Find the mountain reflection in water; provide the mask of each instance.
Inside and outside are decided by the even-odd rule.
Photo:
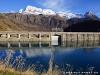
[[[52,45],[52,43],[50,42],[2,42],[4,43],[0,43],[0,56],[5,55],[8,51],[12,51],[14,53],[13,58],[15,58],[15,57],[20,55],[24,58],[26,59],[26,64],[30,64],[28,63],[35,64],[37,62],[38,62],[43,65],[45,69],[47,69],[49,64],[49,60],[52,53],[53,55],[53,65],[55,65],[55,64],[59,66],[59,68],[63,68],[67,65],[65,64],[70,64],[74,66],[74,69],[78,69],[82,67],[84,71],[86,69],[87,65],[91,65],[91,66],[95,67],[95,71],[100,72],[100,51],[99,44],[98,42],[92,43],[88,43],[84,44],[83,42],[71,42],[61,43],[61,45],[57,44],[58,45]]]

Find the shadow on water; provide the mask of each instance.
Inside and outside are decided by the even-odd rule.
[[[62,42],[61,41],[61,35],[59,35],[58,42],[58,43],[60,47]]]

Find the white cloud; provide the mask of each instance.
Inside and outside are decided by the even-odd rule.
[[[66,12],[70,12],[71,11],[66,8],[70,6],[71,5],[67,6],[67,4],[70,4],[68,3],[72,0],[69,1],[69,0],[68,1],[64,0],[44,0],[44,1],[40,3],[43,7],[49,8],[53,10],[59,12],[60,11],[64,12],[62,11]],[[66,7],[65,5],[66,4]],[[66,2],[66,3],[65,3],[65,2]]]
[[[84,4],[85,1],[81,1],[81,0],[37,0],[39,5],[44,8],[48,8],[54,10],[55,12],[65,12],[66,13],[66,12],[70,12],[70,13],[83,13],[87,11],[92,11],[92,12],[94,11],[95,13],[96,11],[100,10],[100,7],[99,7],[100,4],[98,5],[98,3],[96,3],[96,6],[93,6],[93,4],[95,5],[95,3],[92,4],[92,3],[91,3],[87,5],[87,3],[86,4]],[[100,16],[100,13],[96,13],[97,15]],[[89,2],[89,1],[86,1],[86,2]],[[92,6],[93,6],[93,7]]]
[[[46,1],[42,4],[45,6],[50,7],[48,8],[53,8],[57,7],[62,6],[62,5],[64,2],[64,0],[44,0]],[[59,6],[57,5],[60,4]]]

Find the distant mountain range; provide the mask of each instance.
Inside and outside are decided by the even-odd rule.
[[[83,15],[84,14],[78,14],[70,13],[60,12],[56,12],[50,9],[45,9],[39,8],[32,6],[28,6],[24,9],[20,9],[18,12],[12,11],[8,13],[20,13],[26,15],[24,14],[30,15],[28,14],[39,15],[56,15],[57,14],[61,17],[66,19],[77,18],[83,18],[90,17],[94,15],[95,16],[91,11],[87,12]]]
[[[52,31],[52,28],[60,28],[66,31],[66,29],[70,27],[70,29],[72,25],[73,26],[76,24],[77,27],[77,24],[81,22],[84,23],[85,28],[86,26],[84,22],[88,21],[89,20],[93,21],[94,22],[98,21],[99,23],[100,19],[100,18],[96,16],[96,15],[91,12],[87,12],[83,15],[84,14],[77,14],[69,13],[59,12],[55,12],[49,9],[43,9],[31,6],[27,6],[25,9],[21,9],[17,12],[11,11],[13,12],[4,13],[0,13],[0,31],[19,31],[17,30],[23,31],[21,30],[26,31]]]

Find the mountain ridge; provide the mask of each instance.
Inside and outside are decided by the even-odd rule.
[[[46,9],[38,8],[37,7],[28,5],[25,9],[20,9],[18,12],[18,13],[26,14],[41,15],[39,14],[44,15],[54,15],[59,14],[59,16],[66,19],[77,18],[83,18],[87,17],[86,14],[87,13],[89,13],[93,15],[93,13],[91,11],[87,12],[84,14],[75,14],[70,12],[68,13],[63,12],[59,11],[61,12],[56,12],[50,9]],[[11,13],[17,13],[17,12],[14,12],[14,11]]]
[[[31,13],[27,14],[22,14],[25,13],[26,13],[26,9],[25,10],[21,9],[20,8],[19,12],[14,12],[4,13],[0,13],[0,31],[18,31],[16,30],[21,31],[50,31],[51,33],[53,27],[54,28],[59,28],[63,30],[68,27],[74,24],[76,24],[80,22],[83,22],[87,20],[95,20],[100,21],[100,19],[94,14],[90,12],[86,12],[86,14],[82,15],[83,14],[78,14],[68,13],[70,14],[64,13],[62,15],[62,12],[58,14],[52,15],[51,14],[47,15],[44,14],[44,15],[40,13],[37,15],[38,14],[33,14],[34,10],[33,9],[32,11],[33,7],[30,11],[33,13],[29,14]],[[29,11],[29,10],[28,8],[27,11]],[[36,6],[35,9],[37,9]],[[38,9],[41,10],[41,8]],[[37,12],[36,10],[35,12]],[[77,14],[77,18],[76,16]]]

